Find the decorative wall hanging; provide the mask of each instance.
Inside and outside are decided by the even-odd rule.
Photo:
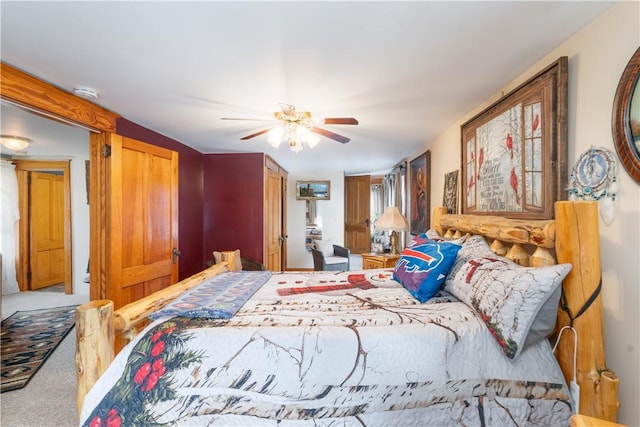
[[[430,200],[430,151],[428,150],[410,162],[410,207],[411,211],[410,220],[410,233],[416,235],[426,231],[429,226]]]
[[[324,181],[296,181],[296,200],[330,200],[330,183],[329,179]]]
[[[548,219],[553,217],[554,201],[566,199],[567,161],[567,57],[562,57],[463,125],[462,130],[461,164],[462,174],[462,214],[494,214],[498,212],[506,216],[515,218]]]
[[[614,154],[609,150],[603,147],[591,147],[590,149],[582,153],[577,160],[570,177],[569,200],[595,200],[599,202],[601,218],[606,225],[610,225],[613,221],[614,217],[614,207],[613,203],[616,197],[617,187],[616,164]]]
[[[443,206],[446,206],[449,214],[456,214],[457,212],[458,181],[458,170],[456,170],[445,174],[445,178],[443,196]]]

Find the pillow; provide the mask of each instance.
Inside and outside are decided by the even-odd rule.
[[[449,272],[445,281],[445,290],[449,284],[449,278],[454,276],[457,272],[468,260],[488,256],[496,256],[482,236],[478,235],[473,235],[466,239],[457,255],[456,259]]]
[[[571,264],[561,264],[539,268],[518,266],[505,258],[494,255],[485,255],[478,257],[469,257],[464,247],[459,252],[465,260],[459,265],[452,268],[446,280],[445,289],[476,311],[509,359],[516,359],[524,348],[549,334],[549,324],[553,330],[562,281],[571,269]],[[476,245],[477,251],[482,245]]]
[[[240,251],[241,250],[237,249],[234,251],[235,257],[235,270],[237,271],[241,271],[242,269],[242,263]],[[217,264],[223,261],[223,253],[222,252],[214,251],[213,254],[215,261],[216,265]]]
[[[334,255],[334,251],[332,239],[325,239],[323,240],[317,240],[315,241],[316,249],[321,252],[322,252],[325,257],[332,256]]]
[[[395,266],[393,276],[395,280],[399,282],[420,302],[425,302],[437,293],[445,279],[446,275],[456,258],[456,254],[462,246],[449,242],[440,242],[416,236],[409,246],[403,251]]]

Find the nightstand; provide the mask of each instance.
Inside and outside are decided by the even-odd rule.
[[[400,257],[400,255],[374,254],[370,253],[361,253],[363,264],[363,269],[393,268]]]

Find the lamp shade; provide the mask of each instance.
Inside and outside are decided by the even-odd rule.
[[[408,222],[405,218],[400,212],[398,208],[394,206],[386,207],[384,212],[376,222],[375,228],[378,230],[405,231],[409,230],[409,226]]]

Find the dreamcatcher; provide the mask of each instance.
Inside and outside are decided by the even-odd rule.
[[[599,202],[601,218],[606,225],[610,225],[614,219],[614,207],[613,203],[616,197],[617,189],[616,164],[613,153],[608,149],[601,147],[591,147],[590,149],[581,154],[577,160],[570,177],[569,200],[595,200]]]

